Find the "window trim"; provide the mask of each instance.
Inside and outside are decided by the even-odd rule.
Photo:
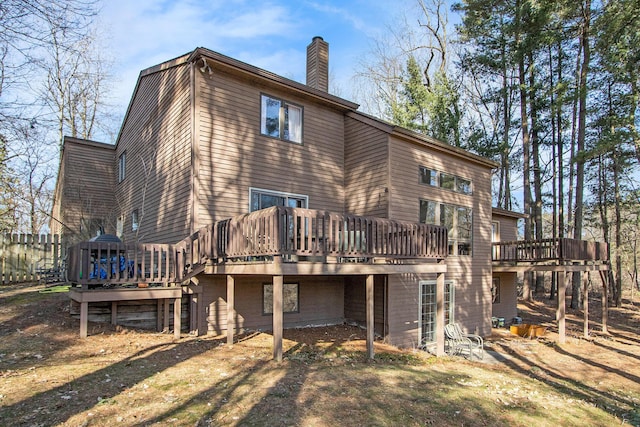
[[[473,209],[470,207],[436,201],[423,198],[419,198],[419,215],[418,222],[423,223],[430,224],[427,220],[422,218],[422,203],[431,203],[435,204],[435,208],[433,225],[437,225],[446,226],[443,223],[444,219],[442,215],[443,208],[449,207],[454,213],[451,222],[451,230],[448,229],[448,237],[450,252],[449,256],[473,256],[473,238],[474,234],[473,229],[474,220]],[[458,238],[459,224],[459,209],[464,209],[468,211],[471,217],[469,233],[469,238]],[[468,243],[470,248],[469,253],[459,254],[459,243]]]
[[[462,177],[458,175],[442,171],[422,165],[419,165],[419,184],[440,188],[444,190],[453,192],[464,195],[473,195],[473,182],[471,179]],[[452,189],[442,184],[449,181],[444,180],[447,178],[453,178],[452,185]],[[462,184],[461,181],[468,184],[469,191],[461,191],[460,188]],[[424,177],[429,177],[428,182],[422,178]],[[428,174],[424,172],[429,172]]]
[[[249,201],[248,212],[253,212],[252,206],[253,194],[256,193],[270,195],[278,197],[284,197],[287,199],[297,199],[304,200],[305,206],[304,208],[308,208],[309,204],[309,196],[307,195],[292,193],[285,192],[254,187],[249,187]],[[289,206],[288,205],[285,201],[285,206]]]
[[[267,137],[278,139],[282,141],[290,142],[296,144],[303,145],[304,115],[304,108],[302,105],[288,101],[282,98],[264,93],[260,93],[260,134]],[[278,136],[271,135],[266,132],[266,113],[264,110],[264,100],[268,98],[280,103],[278,119]],[[300,119],[299,120],[299,140],[293,139],[285,136],[288,130],[286,125],[291,122],[287,122],[287,108],[290,106],[299,110]],[[291,134],[290,129],[289,131],[289,137]]]
[[[437,293],[436,295],[437,285],[436,280],[418,280],[418,293],[419,291],[418,317],[419,321],[418,336],[421,347],[429,346],[435,344],[436,340],[430,341],[424,341],[424,332],[423,328],[424,324],[423,314],[424,298],[424,286],[428,286],[433,287],[433,293],[435,300],[431,303],[437,311]],[[444,302],[445,308],[445,324],[455,322],[455,312],[456,300],[455,296],[456,292],[456,280],[447,279],[445,282],[445,291]],[[437,312],[434,312],[434,328],[432,332],[434,336],[437,329]],[[448,293],[449,298],[446,297]]]
[[[135,208],[132,212],[131,216],[132,220],[131,230],[135,232],[135,231],[139,230],[140,221],[139,210]]]
[[[285,282],[283,285],[283,314],[293,314],[300,313],[300,288],[298,282]],[[273,315],[273,283],[267,282],[262,284],[262,315],[268,316],[269,315]],[[285,306],[286,296],[288,291],[291,292],[294,287],[295,295],[295,306],[293,310],[287,311]],[[268,287],[271,287],[271,296],[270,299],[266,293]]]
[[[500,242],[500,221],[491,220],[492,226],[492,230],[491,241],[492,243],[496,243]]]
[[[118,159],[118,183],[120,183],[124,181],[126,177],[126,150],[120,154],[120,155]]]
[[[124,226],[125,220],[124,215],[121,215],[117,217],[116,222],[116,235],[121,239],[124,235]]]
[[[492,304],[500,304],[500,278],[498,277],[493,277],[492,280],[491,292],[492,300]]]

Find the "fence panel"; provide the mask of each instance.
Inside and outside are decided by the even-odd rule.
[[[34,281],[42,281],[49,282],[64,281],[64,268],[63,263],[66,254],[59,235],[43,234],[39,235],[25,234],[0,234],[0,283],[7,284]]]

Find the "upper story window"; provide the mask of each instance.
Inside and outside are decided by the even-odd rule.
[[[126,151],[119,156],[118,167],[118,182],[122,182],[125,178],[126,174]]]
[[[463,194],[469,195],[472,194],[472,187],[471,180],[454,175],[432,169],[420,165],[420,183],[422,184],[439,187]]]
[[[303,108],[280,99],[265,95],[261,95],[261,133],[273,137],[297,143],[302,143],[302,124]]]
[[[500,242],[500,222],[498,221],[492,221],[491,226],[492,224],[492,242]]]
[[[251,212],[275,206],[283,206],[292,207],[307,208],[308,204],[308,196],[282,192],[252,188],[250,190],[250,210]]]
[[[472,255],[472,209],[465,207],[425,200],[420,200],[420,216],[419,221],[423,223],[445,226],[448,231],[449,255]]]

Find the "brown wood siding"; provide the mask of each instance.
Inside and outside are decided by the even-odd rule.
[[[483,335],[489,334],[491,330],[491,203],[491,172],[489,168],[446,153],[430,151],[428,147],[411,143],[392,137],[390,149],[391,178],[390,191],[390,219],[413,221],[419,221],[419,200],[424,199],[472,208],[473,216],[473,256],[451,256],[446,260],[448,269],[445,279],[455,281],[455,319],[468,331],[477,331]],[[466,195],[419,183],[419,169],[421,165],[472,180],[473,195]]]
[[[285,277],[284,283],[299,283],[299,313],[284,313],[284,324],[285,328],[309,326],[317,326],[342,323],[344,319],[344,280],[339,277],[306,277]],[[237,328],[247,330],[270,330],[272,326],[272,315],[262,315],[263,283],[272,283],[272,278],[267,276],[261,277],[246,277],[236,276],[235,285],[235,308],[237,315],[236,322]],[[209,334],[220,334],[226,332],[227,326],[226,286],[225,277],[200,276],[203,287],[202,306],[204,312],[202,317],[206,319],[207,330]]]
[[[114,207],[114,149],[110,146],[79,142],[66,139],[58,178],[57,191],[53,213],[56,226],[55,230],[62,233],[67,244],[73,243],[93,237],[82,223],[92,219],[101,220],[106,232],[112,234],[115,230],[115,220],[117,213]]]
[[[494,212],[492,219],[494,221],[498,221],[500,225],[500,233],[499,240],[505,242],[518,240],[518,233],[517,226],[518,218],[511,217],[499,215],[496,215]]]
[[[345,117],[345,211],[350,214],[388,218],[388,180],[389,176],[388,163],[388,133],[349,117]]]
[[[117,203],[124,218],[125,241],[157,242],[172,243],[180,240],[190,233],[191,197],[191,116],[189,63],[142,76],[118,142],[115,159],[115,167],[117,172],[119,156],[126,151],[126,178],[122,183],[116,184]],[[140,226],[137,234],[132,229],[131,214],[138,209]]]
[[[399,347],[414,348],[418,346],[420,339],[420,293],[419,284],[420,280],[434,280],[437,278],[433,275],[402,274],[404,275],[389,275],[388,280],[388,334],[387,341],[391,344]]]
[[[362,326],[366,326],[366,276],[350,276],[345,279],[345,285],[344,310],[346,323],[355,323]],[[374,315],[375,333],[381,336],[385,336],[385,313],[386,309],[385,296],[386,291],[385,286],[386,277],[382,276],[374,276]]]
[[[494,273],[492,278],[496,278],[499,280],[500,294],[500,301],[492,304],[492,313],[493,317],[503,317],[507,323],[517,315],[517,273]]]
[[[343,114],[309,99],[230,74],[222,69],[214,68],[213,76],[198,76],[198,118],[199,157],[196,161],[200,166],[195,186],[198,190],[198,208],[196,226],[202,226],[217,220],[248,212],[249,207],[249,187],[306,195],[309,196],[309,208],[342,211],[344,204],[344,133]],[[303,106],[303,144],[297,144],[261,135],[260,128],[261,93]]]

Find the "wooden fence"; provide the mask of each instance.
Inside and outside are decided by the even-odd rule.
[[[64,281],[64,263],[66,252],[59,235],[43,234],[39,235],[23,234],[0,234],[0,284],[7,284],[34,281],[53,282]]]

